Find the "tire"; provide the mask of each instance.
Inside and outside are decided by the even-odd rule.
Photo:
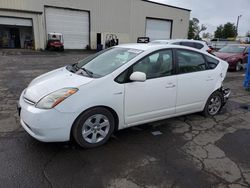
[[[212,117],[218,114],[220,111],[223,105],[223,98],[222,93],[218,92],[220,91],[215,91],[208,99],[208,100],[203,111],[204,112],[202,112],[205,117]]]
[[[241,70],[242,68],[242,63],[243,62],[239,61],[236,63],[235,71],[237,72]]]
[[[111,112],[108,110],[104,108],[94,108],[85,112],[78,117],[74,124],[72,129],[72,133],[73,137],[75,140],[79,145],[80,146],[84,148],[92,148],[100,146],[106,143],[112,134],[114,130],[115,126],[115,121],[113,116]]]

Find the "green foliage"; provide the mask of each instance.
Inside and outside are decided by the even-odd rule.
[[[217,38],[232,38],[237,36],[237,31],[236,26],[232,23],[229,22],[223,25],[218,26],[214,34],[214,37]]]
[[[223,31],[224,27],[225,26],[221,25],[219,27],[218,25],[216,32],[215,30],[214,37],[217,38],[224,38],[224,36]]]
[[[188,35],[188,39],[193,39],[195,36],[195,31],[194,24],[193,20],[190,20],[189,23],[189,28]]]
[[[206,30],[207,28],[206,26],[202,24],[200,27],[199,22],[199,20],[197,18],[193,18],[193,19],[189,21],[189,25],[188,38],[189,39],[201,40],[200,35],[201,32]]]

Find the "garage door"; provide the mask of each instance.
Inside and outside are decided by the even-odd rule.
[[[47,33],[62,33],[64,38],[64,45],[65,49],[85,49],[88,44],[89,46],[89,13],[85,11],[78,11],[65,9],[57,8],[52,8],[48,7],[45,9],[46,21],[46,27]]]
[[[150,38],[150,41],[164,39],[170,39],[171,37],[171,33],[172,23],[171,21],[155,19],[148,19],[147,17],[146,22],[146,36]]]
[[[5,17],[0,17],[0,25],[6,25],[21,26],[32,26],[32,20],[30,19],[17,18]]]

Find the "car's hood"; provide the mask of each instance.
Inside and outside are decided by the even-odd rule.
[[[69,72],[65,67],[63,68],[57,69],[55,70],[42,75],[34,79],[29,85],[26,90],[24,94],[24,97],[31,101],[36,103],[37,102],[43,97],[53,92],[63,88],[68,88],[72,87],[76,88],[80,86],[88,83],[92,81],[93,79],[94,78],[89,78]]]
[[[225,60],[229,58],[230,57],[236,57],[240,54],[236,53],[229,53],[215,52],[215,54],[214,52],[215,56],[219,57],[221,59]]]

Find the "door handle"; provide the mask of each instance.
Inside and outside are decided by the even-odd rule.
[[[206,80],[207,81],[213,81],[214,80],[212,76],[208,76]]]
[[[168,88],[172,88],[176,87],[176,85],[172,83],[170,83],[165,87]]]

